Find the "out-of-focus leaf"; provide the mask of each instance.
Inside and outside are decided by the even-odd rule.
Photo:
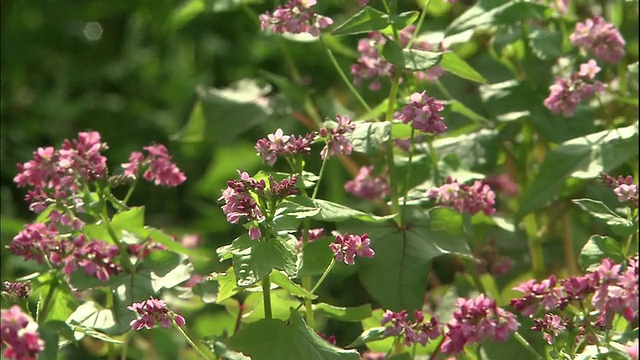
[[[342,321],[360,321],[372,315],[372,311],[371,306],[372,305],[368,304],[356,307],[340,307],[331,305],[324,303],[313,304],[313,309],[314,311],[333,319],[336,319]]]
[[[505,24],[514,24],[528,19],[537,20],[543,20],[548,16],[546,13],[549,8],[545,5],[527,2],[507,2],[505,4],[489,10],[484,9],[481,5],[475,5],[457,18],[447,27],[446,31],[447,37],[460,33],[467,30],[485,26]]]
[[[462,78],[480,83],[486,84],[487,80],[467,63],[459,57],[453,52],[445,52],[442,57],[442,59],[440,62],[440,66],[445,70],[449,72]]]
[[[318,215],[313,218],[320,221],[335,222],[339,222],[351,219],[356,219],[367,222],[383,222],[394,217],[396,215],[378,216],[365,213],[361,211],[350,208],[343,205],[320,199],[313,200],[321,209]]]
[[[375,328],[371,328],[364,331],[350,344],[347,346],[350,348],[356,347],[372,341],[378,341],[386,338],[389,336],[384,334],[386,327],[377,327]]]
[[[632,222],[622,217],[607,207],[604,203],[590,199],[574,199],[573,202],[592,215],[594,217],[606,221],[607,225],[611,226],[618,234],[625,236],[630,234],[635,230]]]
[[[401,69],[416,71],[422,71],[427,70],[435,66],[442,61],[443,52],[435,52],[413,49],[404,49],[397,43],[389,40],[383,47],[381,54],[385,60]]]
[[[592,235],[582,249],[579,256],[578,261],[581,267],[587,271],[592,271],[599,266],[604,258],[609,258],[615,262],[620,263],[625,260],[624,256],[617,241],[607,236]]]
[[[389,138],[391,130],[391,124],[388,122],[355,122],[356,126],[355,130],[351,133],[345,134],[353,148],[353,150],[359,152],[367,154],[376,154]]]
[[[273,270],[270,276],[271,282],[278,285],[282,288],[286,290],[291,294],[296,296],[313,299],[317,298],[317,296],[311,293],[300,285],[295,283],[286,275],[278,270]]]
[[[323,237],[307,244],[302,253],[302,259],[300,265],[299,276],[321,275],[326,269],[334,256],[333,252],[329,249],[329,244],[334,241],[334,237]]]
[[[404,12],[399,14],[390,16],[390,21],[391,25],[395,30],[400,31],[404,29],[410,25],[416,20],[417,20],[419,16],[419,12],[415,11]]]
[[[390,25],[390,20],[388,15],[373,8],[368,6],[366,6],[359,12],[354,15],[342,24],[337,27],[332,33],[334,35],[349,35],[362,33],[366,33],[377,30],[381,30]]]
[[[534,29],[529,36],[529,43],[534,54],[541,60],[550,60],[558,58],[562,55],[561,48],[562,50],[562,33],[557,31],[550,31],[546,29]]]

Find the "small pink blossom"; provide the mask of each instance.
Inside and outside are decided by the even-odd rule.
[[[437,134],[445,132],[447,128],[440,113],[444,108],[444,104],[433,97],[428,96],[424,90],[422,93],[413,93],[410,98],[411,102],[403,107],[401,112],[394,117],[406,124],[410,123],[412,127],[425,133]]]
[[[570,40],[574,45],[582,47],[594,55],[600,60],[610,64],[615,64],[619,62],[625,54],[625,42],[620,33],[612,24],[608,23],[600,16],[595,17],[576,24],[575,31],[570,35]]]
[[[433,188],[428,191],[427,196],[432,199],[435,199],[438,205],[449,207],[461,213],[468,213],[473,215],[482,210],[488,216],[495,214],[495,194],[488,185],[477,179],[472,185],[460,184],[455,180],[448,176],[445,184],[438,188]]]
[[[562,113],[564,117],[569,117],[573,116],[577,107],[581,102],[594,96],[598,93],[603,92],[605,88],[604,84],[598,81],[594,80],[595,75],[600,69],[592,58],[588,63],[582,64],[579,72],[571,74],[568,79],[560,77],[556,77],[556,82],[550,86],[550,94],[544,101],[544,105],[555,114]]]
[[[579,76],[584,77],[590,80],[593,80],[598,72],[600,72],[601,68],[597,65],[596,61],[592,59],[591,59],[586,63],[584,63],[580,65],[580,69],[578,73]]]
[[[402,337],[406,346],[409,347],[416,343],[426,346],[428,341],[436,339],[441,335],[441,326],[436,316],[432,318],[426,323],[424,315],[421,311],[414,310],[414,320],[408,320],[407,311],[403,310],[397,313],[390,310],[386,310],[381,321],[381,325],[385,326],[384,335],[398,336]]]
[[[24,313],[18,305],[13,305],[9,310],[1,309],[0,336],[3,347],[6,347],[3,353],[4,358],[8,359],[25,360],[35,360],[43,349],[45,344],[37,332],[38,326],[29,315]]]
[[[155,185],[174,187],[180,185],[186,180],[186,176],[180,170],[172,161],[167,149],[163,144],[151,145],[142,148],[148,152],[148,155],[142,163],[139,163],[140,157],[140,153],[133,152],[130,158],[130,163],[122,165],[125,170],[125,174],[135,176],[140,171],[139,166],[148,166],[146,170],[143,174],[143,178],[148,181],[153,181]]]
[[[347,181],[344,186],[345,190],[346,191],[357,197],[370,200],[384,199],[390,193],[390,189],[386,177],[373,175],[374,167],[373,165],[371,166],[365,166],[361,167],[356,177],[352,180]]]
[[[302,136],[288,135],[284,135],[282,129],[277,129],[274,134],[269,134],[267,138],[259,139],[255,146],[259,156],[263,157],[263,162],[271,166],[273,166],[279,157],[294,157],[299,154],[304,155],[309,155],[311,150],[310,146],[317,136],[315,132],[309,133]]]
[[[136,331],[143,328],[152,329],[159,323],[161,327],[167,329],[172,323],[172,319],[179,327],[183,327],[186,323],[184,317],[169,310],[166,303],[162,300],[151,297],[151,298],[138,303],[134,303],[127,308],[130,310],[136,312],[139,318],[130,322],[130,324],[132,329]]]
[[[362,257],[371,258],[376,254],[370,247],[370,240],[367,234],[359,235],[351,235],[346,233],[342,235],[336,234],[336,240],[329,245],[330,249],[333,251],[335,259],[340,262],[341,261],[348,265],[354,265],[356,255]]]
[[[542,319],[533,319],[535,325],[530,329],[537,331],[544,332],[543,336],[547,343],[551,345],[555,342],[555,338],[559,335],[558,334],[566,330],[566,322],[562,318],[557,315],[553,314],[545,314]]]
[[[326,28],[333,24],[332,19],[321,15],[317,15],[310,7],[316,4],[316,0],[290,0],[283,6],[278,6],[276,10],[271,13],[267,12],[259,16],[262,30],[270,29],[272,31],[280,34],[287,33],[294,34],[307,33],[315,37],[319,36],[321,30]]]
[[[324,139],[327,145],[322,149],[320,154],[322,159],[341,154],[350,155],[352,151],[352,146],[345,135],[347,133],[352,133],[355,129],[356,125],[352,123],[350,117],[337,114],[336,117],[336,122],[330,121],[325,122],[323,127],[319,131],[320,137]]]

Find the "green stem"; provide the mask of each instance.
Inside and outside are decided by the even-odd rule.
[[[527,341],[524,337],[517,332],[514,332],[514,337],[519,341],[521,345],[527,349],[537,360],[544,360],[544,357],[539,354]]]
[[[176,320],[172,320],[173,325],[178,331],[194,349],[203,359],[209,360],[212,358],[211,357],[203,352],[186,333],[175,321]]]
[[[432,135],[427,137],[427,142],[429,150],[429,153],[433,169],[433,181],[435,185],[439,185],[441,181],[441,178],[438,165],[438,157],[437,153],[433,144],[433,139]]]
[[[412,45],[417,38],[418,33],[426,17],[427,10],[431,0],[426,0],[422,11],[419,17],[418,21],[416,25],[416,28],[409,41],[406,47],[406,48],[410,49]]]
[[[122,201],[122,204],[126,207],[128,202],[132,195],[139,180],[139,177],[142,176],[141,166],[140,166],[132,184],[131,185],[125,197]]]
[[[270,289],[270,276],[266,276],[262,281],[263,299],[264,311],[266,320],[267,319],[272,319],[272,310],[271,306]]]
[[[386,157],[389,176],[390,188],[391,192],[392,210],[393,213],[399,214],[399,194],[398,183],[395,166],[394,159],[393,137],[391,133],[387,142]],[[399,85],[399,73],[396,71],[391,87],[387,111],[385,119],[387,122],[392,123],[395,106],[395,103]],[[395,216],[394,220],[401,226],[401,219]]]
[[[128,210],[129,208],[126,203],[116,198],[111,192],[112,191],[106,191],[105,194],[107,198],[114,206],[118,208],[118,211],[123,210]]]
[[[315,200],[319,189],[326,165],[328,157],[327,155],[322,161],[321,166],[316,184],[314,188],[314,190],[312,194],[312,200]]]
[[[527,233],[529,250],[533,272],[536,279],[541,280],[544,276],[545,270],[542,241],[537,234],[537,223],[534,214],[530,214],[524,217],[525,232]]]
[[[126,332],[123,336],[122,341],[122,349],[120,359],[125,360],[127,359],[128,351],[129,340],[129,336],[130,332]]]
[[[315,293],[319,287],[326,278],[331,270],[334,266],[336,262],[335,263],[335,259],[336,258],[332,259],[330,263],[321,276],[314,286],[310,291],[311,293]]]
[[[348,88],[360,103],[367,113],[372,113],[372,109],[368,105],[348,78],[344,72],[339,65],[335,57],[332,52],[327,45],[321,35],[319,38],[332,63],[336,69],[342,79]]]
[[[109,235],[117,246],[118,248],[122,264],[125,269],[130,270],[132,266],[129,259],[127,255],[127,250],[124,244],[120,242],[118,237],[114,229],[112,228],[108,214],[107,208],[107,204],[105,200],[105,193],[101,186],[97,184],[96,189],[98,194],[101,205],[101,212],[100,214],[102,222]]]
[[[47,294],[41,308],[42,309],[38,315],[38,319],[37,319],[40,324],[43,319],[45,320],[52,304],[53,295],[58,285],[57,275],[54,280],[51,281]]]
[[[407,170],[403,186],[403,202],[401,210],[400,219],[402,229],[406,224],[406,211],[407,205],[406,205],[408,193],[408,188],[411,175],[412,164],[414,147],[414,140],[415,130],[412,126],[410,136],[410,143],[408,159]]]
[[[105,308],[109,309],[113,309],[114,302],[114,298],[113,294],[110,289],[105,290],[106,298],[106,306]],[[116,358],[115,344],[111,342],[107,344],[108,348],[108,360],[115,360]],[[124,360],[127,357],[123,357]]]

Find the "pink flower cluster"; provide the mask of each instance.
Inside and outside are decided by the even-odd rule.
[[[449,207],[461,213],[466,213],[473,215],[482,210],[488,216],[495,214],[495,194],[488,185],[478,180],[474,181],[473,185],[460,184],[455,180],[448,176],[446,182],[442,187],[430,189],[427,194],[428,198],[436,200],[438,205]]]
[[[309,133],[302,136],[288,135],[284,135],[282,129],[278,129],[274,134],[270,134],[265,138],[259,139],[255,145],[258,155],[262,157],[264,162],[273,167],[279,156],[291,157],[299,154],[306,155],[310,155],[310,145],[315,140],[316,134],[315,132]]]
[[[351,235],[346,233],[342,235],[336,233],[336,240],[329,245],[330,249],[333,251],[335,259],[340,262],[343,262],[348,265],[354,265],[356,255],[361,257],[372,258],[375,254],[374,250],[370,248],[370,240],[367,234],[359,235]]]
[[[35,360],[44,348],[45,343],[40,337],[37,331],[38,326],[29,315],[23,313],[18,305],[14,305],[9,310],[1,309],[0,335],[2,346],[6,348],[3,353],[3,357],[7,359],[26,360]]]
[[[504,341],[513,333],[517,330],[519,326],[515,315],[497,306],[495,300],[486,297],[482,294],[475,299],[469,299],[459,298],[456,305],[458,308],[453,315],[453,319],[447,324],[448,330],[444,338],[441,349],[444,354],[460,353],[466,345],[483,341],[490,338],[496,342],[500,342]]]
[[[385,328],[384,334],[388,336],[401,336],[404,340],[406,346],[409,347],[416,343],[426,346],[429,339],[433,340],[439,337],[441,333],[439,321],[436,317],[433,317],[426,323],[424,315],[421,311],[414,310],[414,321],[408,320],[408,315],[405,309],[397,313],[387,309],[381,320],[381,325],[390,325]]]
[[[558,309],[562,310],[572,301],[578,301],[590,298],[590,303],[599,313],[598,321],[603,324],[610,324],[614,314],[621,313],[629,322],[638,317],[638,261],[636,257],[629,259],[627,267],[623,270],[621,264],[617,264],[607,257],[594,271],[582,276],[571,277],[560,281],[559,285],[554,275],[537,283],[534,279],[521,284],[513,289],[526,295],[522,298],[511,300],[511,305],[524,316],[532,316],[541,308],[547,311]]]
[[[555,342],[555,338],[562,332],[567,328],[565,320],[559,316],[554,314],[545,314],[543,319],[533,319],[535,325],[530,329],[537,331],[543,332],[543,337],[547,343],[551,345]]]
[[[607,174],[603,173],[599,175],[606,187],[612,188],[617,197],[619,202],[628,202],[634,206],[638,208],[638,185],[633,183],[633,179],[630,175],[625,177],[620,176],[616,179]]]
[[[592,19],[587,19],[582,23],[577,23],[574,32],[570,35],[570,40],[573,44],[584,48],[605,63],[614,64],[618,63],[625,54],[625,42],[620,33],[613,25],[607,22],[600,16],[597,16]]]
[[[19,282],[4,281],[2,284],[2,291],[3,295],[6,294],[14,298],[20,299],[24,299],[28,298],[30,293],[31,287],[29,281]]]
[[[59,203],[67,207],[77,206],[81,210],[82,200],[75,196],[86,183],[100,179],[105,176],[107,172],[106,158],[100,153],[108,148],[106,143],[100,142],[100,134],[96,132],[80,132],[77,139],[72,141],[65,139],[61,148],[57,149],[50,147],[37,149],[34,153],[34,158],[26,163],[17,165],[19,173],[13,179],[19,187],[31,186],[35,189],[29,191],[25,198],[30,204],[29,209],[37,213],[42,212],[50,203]]]
[[[370,90],[375,91],[379,90],[381,85],[380,79],[389,76],[393,76],[397,70],[395,66],[383,59],[380,54],[380,49],[386,44],[387,40],[382,33],[376,31],[368,33],[368,38],[359,40],[357,49],[360,54],[356,63],[351,66],[350,72],[353,77],[355,85],[360,85],[364,80],[373,79],[369,87]],[[420,81],[426,81],[433,82],[443,75],[444,71],[439,64],[426,71],[419,71],[413,72],[414,76]],[[416,29],[415,25],[411,25],[399,32],[400,42],[402,47],[406,47]],[[419,50],[434,51],[439,50],[439,46],[435,47],[424,41],[416,40],[410,48]],[[407,71],[405,75],[411,74]]]
[[[444,108],[444,104],[433,97],[428,97],[425,90],[421,93],[413,93],[410,98],[411,102],[403,107],[401,113],[396,114],[395,118],[406,124],[411,123],[412,128],[419,130],[425,133],[437,134],[445,132],[447,128],[440,113]]]
[[[324,229],[322,228],[316,228],[312,229],[309,229],[308,239],[308,243],[310,243],[321,238],[322,237],[324,233]],[[297,247],[297,251],[301,251],[305,234],[303,229],[303,231],[299,238],[298,237]]]
[[[562,113],[564,117],[570,117],[574,115],[576,107],[584,100],[592,97],[598,93],[604,91],[605,87],[601,82],[593,80],[595,76],[600,70],[595,60],[591,59],[586,63],[580,65],[580,72],[571,74],[568,79],[560,77],[556,77],[556,82],[550,86],[550,94],[544,101],[544,105],[555,114]]]
[[[350,133],[354,131],[356,127],[356,125],[352,123],[350,117],[337,114],[336,118],[336,122],[329,121],[325,122],[323,127],[319,131],[320,137],[324,139],[326,143],[326,145],[321,151],[320,155],[323,160],[332,156],[341,154],[350,155],[352,151],[352,146],[349,141],[345,136],[346,133]]]
[[[374,165],[370,166],[365,166],[361,167],[356,177],[352,180],[347,181],[344,186],[345,191],[346,191],[357,197],[370,200],[384,199],[390,193],[390,189],[386,177],[374,175]]]
[[[136,312],[139,317],[138,319],[131,321],[130,325],[132,329],[136,331],[144,328],[151,329],[155,327],[156,323],[160,324],[162,328],[168,328],[175,320],[176,325],[180,327],[184,326],[186,323],[184,317],[169,310],[166,303],[162,300],[151,297],[151,298],[138,303],[134,303],[127,308],[130,310]]]
[[[142,168],[147,167],[142,177],[148,181],[153,181],[155,185],[160,185],[170,187],[174,187],[180,185],[186,180],[186,176],[180,170],[172,161],[167,149],[163,144],[151,145],[142,148],[148,152],[146,159],[142,152],[132,152],[129,158],[129,163],[122,164],[125,175],[135,179],[138,175]]]
[[[264,30],[268,28],[275,33],[289,33],[294,34],[307,33],[313,36],[319,36],[320,30],[328,27],[333,23],[332,19],[317,14],[309,8],[316,4],[317,0],[291,0],[283,6],[280,6],[271,14],[267,12],[259,16],[261,23],[261,29]]]
[[[24,230],[19,233],[7,247],[8,251],[15,255],[21,256],[26,260],[32,259],[42,263],[46,257],[51,264],[61,267],[66,275],[71,275],[79,266],[83,268],[85,273],[90,276],[94,276],[102,281],[108,281],[110,276],[121,272],[122,268],[112,260],[118,256],[118,248],[114,245],[109,245],[102,241],[94,240],[87,242],[86,237],[83,233],[75,238],[61,237],[55,226],[39,223],[26,225]]]
[[[143,260],[152,252],[160,250],[166,250],[166,246],[164,244],[154,241],[150,237],[146,242],[138,244],[132,244],[127,247],[127,251],[131,254]]]

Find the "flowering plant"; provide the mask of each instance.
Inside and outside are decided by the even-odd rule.
[[[436,0],[420,1],[421,9],[402,12],[396,1],[355,1],[344,7],[349,17],[319,15],[331,7],[315,0],[292,0],[260,15],[244,4],[264,35],[280,43],[294,81],[265,75],[279,85],[304,128],[267,122],[261,139],[252,138],[251,162],[235,161],[224,186],[206,195],[232,229],[218,248],[201,246],[190,235],[177,242],[171,231],[150,225],[143,206],[132,206],[134,191],[145,181],[162,188],[182,187],[188,179],[164,145],[153,143],[130,153],[126,163],[115,166],[99,131],[84,131],[57,147],[37,148],[31,160],[19,163],[13,182],[26,190],[25,200],[36,219],[22,228],[2,250],[38,267],[33,273],[3,281],[2,346],[5,359],[54,359],[65,354],[76,354],[94,341],[104,345],[107,359],[147,358],[142,345],[171,339],[178,349],[166,356],[212,359],[486,359],[525,358],[539,359],[638,358],[638,125],[628,114],[637,110],[637,82],[626,73],[637,73],[637,54],[632,54],[618,28],[594,5],[587,17],[571,4],[512,1],[467,5]],[[353,103],[323,106],[305,89],[288,47],[299,40],[321,47],[350,94]],[[207,100],[235,102],[226,91],[203,92],[185,129],[173,138],[185,142],[204,127]],[[349,77],[334,55],[336,43],[360,35]],[[276,95],[261,94],[242,106],[273,116]],[[436,42],[428,22],[447,12],[455,16]],[[470,63],[476,56],[504,67],[498,75],[486,73]],[[480,93],[474,100],[452,95],[448,87],[462,83]],[[484,52],[464,47],[476,37],[486,37]],[[218,318],[201,320],[199,311],[214,310]],[[558,268],[547,267],[557,252],[563,254]],[[383,91],[385,98],[370,106]]]

